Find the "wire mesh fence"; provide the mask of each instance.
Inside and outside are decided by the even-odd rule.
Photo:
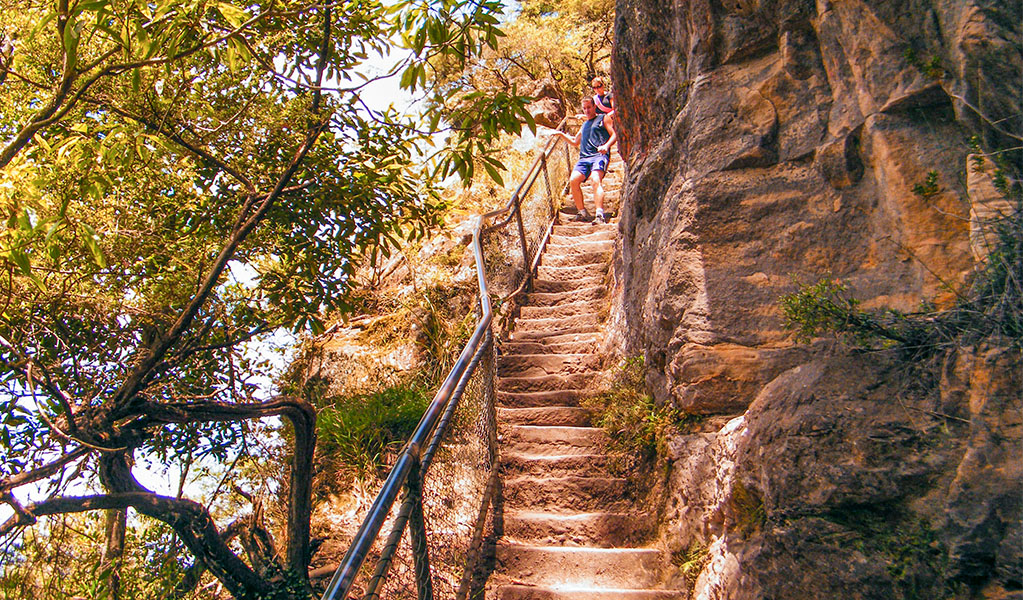
[[[536,257],[542,250],[541,246],[550,224],[561,206],[571,171],[571,163],[574,156],[572,147],[560,138],[552,138],[533,168],[523,179],[523,184],[518,193],[518,214],[508,214],[508,226],[489,232],[484,242],[484,252],[486,259],[488,284],[492,294],[500,298],[507,298],[521,287]],[[518,230],[518,220],[521,216],[522,236]],[[521,250],[524,244],[527,252]]]

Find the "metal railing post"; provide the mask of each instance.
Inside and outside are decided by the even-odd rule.
[[[382,552],[373,575],[367,585],[363,600],[379,600],[380,596],[379,590],[387,576],[393,561],[393,557],[399,545],[407,524],[414,500],[407,497],[403,503]]]
[[[569,182],[572,172],[572,168],[571,153],[569,145],[567,144],[563,144],[565,157],[566,169],[567,174],[564,188],[563,193],[568,193],[570,184]],[[566,129],[567,127],[567,119],[566,121]]]
[[[418,596],[418,600],[433,600],[432,580],[429,563],[429,551],[428,547],[423,506],[422,481],[418,457],[408,475],[407,488],[410,500],[412,500],[412,508],[409,519],[411,541]]]
[[[548,213],[548,217],[553,217],[557,212],[551,188],[549,170],[545,154],[544,154],[541,161],[544,177],[546,196],[549,211]]]
[[[528,244],[526,240],[525,231],[521,209],[521,199],[516,198],[515,209],[520,241],[522,249],[524,262],[522,267],[525,271],[526,281],[526,288],[528,292],[532,287],[532,268],[531,270],[532,260],[529,253]]]

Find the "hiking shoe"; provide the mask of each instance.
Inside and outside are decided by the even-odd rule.
[[[570,221],[575,222],[585,222],[590,219],[590,215],[585,211],[581,211],[570,219]]]
[[[600,214],[596,215],[591,223],[593,225],[601,225],[606,224],[606,218],[603,214]]]

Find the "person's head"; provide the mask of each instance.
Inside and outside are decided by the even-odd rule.
[[[591,86],[595,94],[602,95],[606,93],[605,85],[603,79],[600,77],[596,77],[591,81]]]
[[[596,114],[596,107],[594,102],[592,98],[588,97],[584,97],[582,100],[582,105],[583,111],[588,118],[593,118]]]

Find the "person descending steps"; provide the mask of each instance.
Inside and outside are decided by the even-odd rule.
[[[583,200],[582,183],[588,180],[593,184],[593,201],[596,207],[593,224],[602,224],[606,222],[604,214],[604,191],[602,183],[610,161],[610,152],[617,139],[613,123],[613,114],[598,113],[593,97],[587,97],[582,100],[582,107],[587,120],[583,124],[574,138],[560,131],[553,132],[580,150],[580,157],[574,168],[569,182],[574,203],[578,213],[573,220],[580,221],[589,221],[590,217]]]

